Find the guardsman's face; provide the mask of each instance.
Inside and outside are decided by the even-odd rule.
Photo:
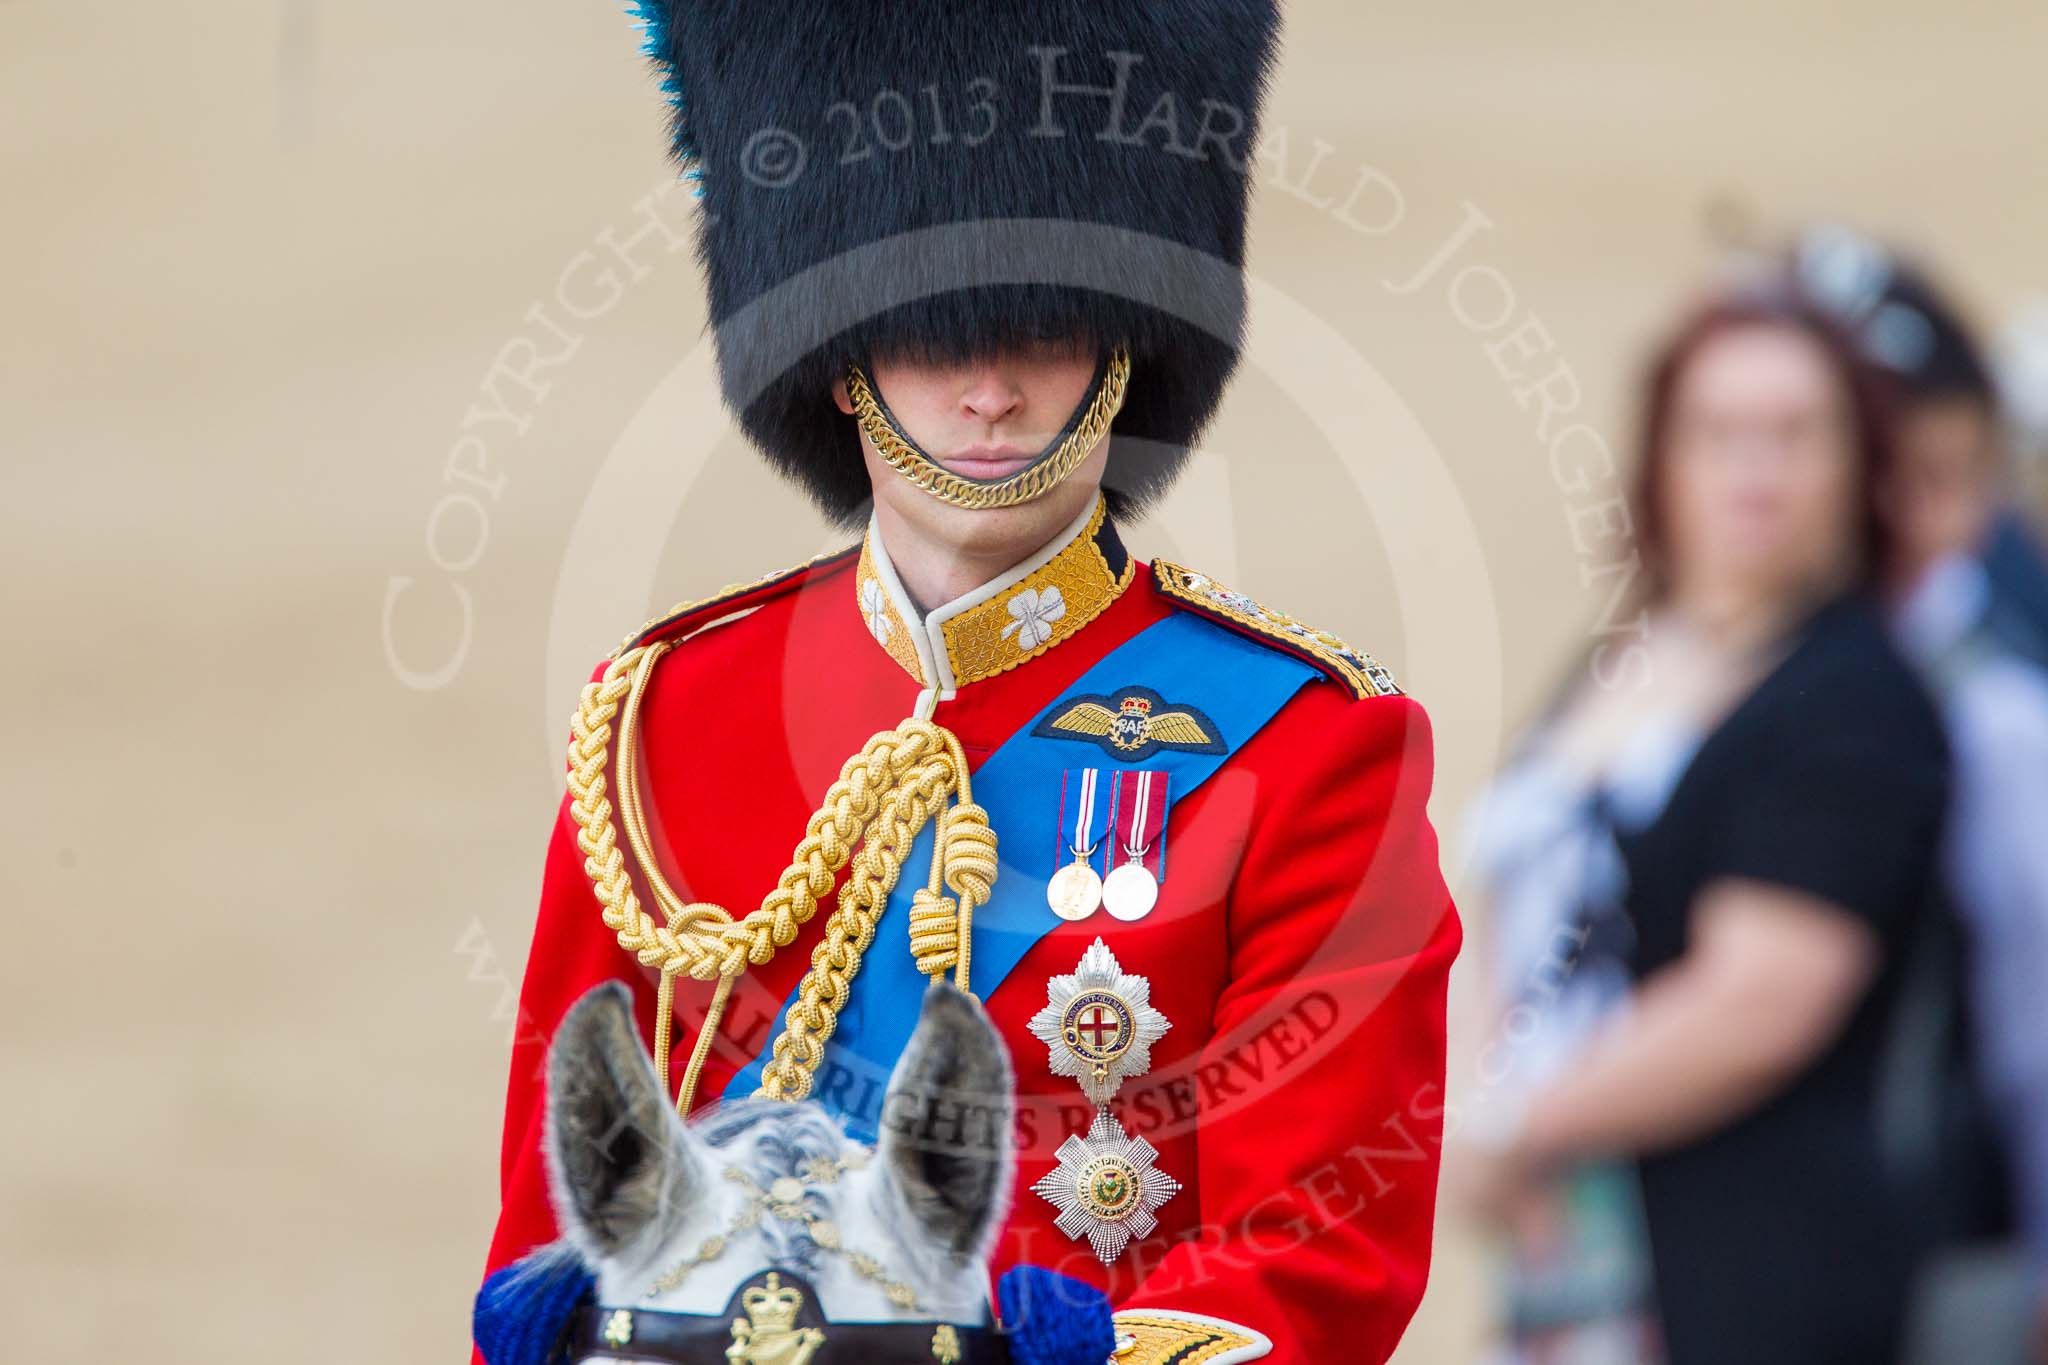
[[[924,451],[955,474],[975,480],[1003,479],[1025,469],[1062,431],[1077,407],[1088,395],[1098,357],[1092,348],[1070,342],[1025,343],[1001,354],[972,362],[934,364],[875,357],[869,377],[903,429]],[[973,510],[945,505],[917,489],[885,463],[863,434],[862,446],[884,531],[891,520],[906,521],[922,537],[958,546],[963,552],[1022,560],[1046,543],[1094,501],[1107,462],[1108,441],[1103,439],[1066,480],[1032,501],[1008,508]],[[842,413],[853,411],[843,382],[835,383],[834,398]]]

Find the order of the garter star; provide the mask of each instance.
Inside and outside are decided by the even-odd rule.
[[[1051,1069],[1054,1075],[1076,1079],[1092,1104],[1105,1105],[1125,1079],[1149,1071],[1151,1046],[1170,1029],[1169,1021],[1150,1004],[1150,980],[1124,972],[1102,938],[1097,938],[1085,953],[1075,974],[1052,977],[1048,983],[1048,1004],[1035,1015],[1027,1027],[1049,1048]]]

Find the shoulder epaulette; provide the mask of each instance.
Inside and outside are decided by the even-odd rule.
[[[747,583],[731,585],[706,598],[681,603],[668,612],[653,619],[625,639],[614,653],[614,658],[632,648],[665,639],[672,639],[695,627],[731,613],[750,609],[796,588],[815,576],[858,558],[861,546],[856,544]]]
[[[1312,665],[1360,698],[1400,694],[1400,689],[1385,666],[1330,634],[1313,628],[1226,587],[1203,575],[1168,561],[1155,560],[1151,568],[1157,589],[1181,608],[1211,619],[1251,638],[1291,654]]]

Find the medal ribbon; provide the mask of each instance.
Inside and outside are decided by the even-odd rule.
[[[1094,862],[1094,853],[1103,853],[1109,821],[1109,803],[1100,798],[1100,769],[1068,769],[1063,772],[1053,873],[1073,861]],[[1073,822],[1069,824],[1068,815],[1070,799],[1074,813]],[[1105,863],[1101,871],[1105,873],[1112,864]]]
[[[1110,869],[1128,862],[1138,862],[1149,867],[1156,880],[1164,880],[1164,834],[1169,805],[1168,791],[1169,775],[1162,771],[1133,770],[1116,773],[1111,819],[1116,832]],[[1132,850],[1143,850],[1134,856]]]

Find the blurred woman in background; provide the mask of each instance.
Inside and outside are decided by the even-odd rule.
[[[1873,379],[1824,316],[1787,290],[1721,298],[1687,320],[1657,359],[1648,382],[1636,521],[1647,594],[1639,635],[1600,647],[1582,677],[1537,725],[1485,807],[1477,847],[1494,883],[1511,897],[1547,878],[1552,924],[1504,923],[1502,939],[1521,944],[1501,1001],[1542,1023],[1504,1031],[1492,1075],[1484,1057],[1472,1124],[1475,1198],[1500,1211],[1533,1185],[1592,1160],[1634,1159],[1664,1352],[1674,1364],[1879,1362],[1894,1358],[1901,1308],[1924,1234],[1876,1118],[1893,1029],[1920,934],[1931,919],[1949,771],[1934,707],[1890,643],[1871,589],[1889,548],[1875,492],[1890,463],[1890,429]],[[1572,1010],[1558,1010],[1585,970],[1608,982]],[[1633,1359],[1615,1353],[1526,1353],[1539,1360]],[[1576,838],[1541,832],[1557,811],[1570,811]],[[1516,1038],[1546,1040],[1517,1058]]]

